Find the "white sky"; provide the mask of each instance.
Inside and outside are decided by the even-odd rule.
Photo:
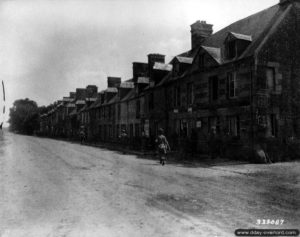
[[[148,53],[158,53],[165,54],[167,61],[173,56],[190,49],[190,25],[197,20],[205,20],[209,23],[214,25],[214,32],[238,20],[278,3],[279,0],[168,0],[18,0],[2,0],[0,6],[0,79],[5,81],[7,96],[7,106],[11,107],[14,100],[27,97],[34,100],[40,105],[46,105],[62,98],[79,87],[85,87],[89,84],[96,84],[100,89],[105,89],[107,76],[120,76],[124,81],[132,76],[132,62],[137,61],[146,62]]]

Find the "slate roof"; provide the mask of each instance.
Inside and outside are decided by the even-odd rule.
[[[168,73],[156,86],[158,87],[161,86],[167,82],[171,79],[172,79],[172,73]]]
[[[180,63],[191,64],[193,63],[193,58],[192,57],[188,57],[176,56],[176,58]]]
[[[98,98],[92,97],[90,98],[86,98],[86,101],[95,102],[97,99]]]
[[[226,27],[207,38],[205,40],[202,45],[203,46],[211,47],[216,48],[220,48],[224,47],[224,42],[229,33],[233,34],[237,37],[242,38],[247,38],[251,37],[252,42],[246,50],[240,57],[241,58],[253,55],[263,40],[269,33],[272,27],[276,26],[276,22],[280,20],[282,14],[288,12],[291,6],[285,8],[278,5],[269,8],[245,18],[234,23]]]
[[[97,108],[99,104],[100,106],[101,102],[101,99],[99,98],[93,103],[92,104],[89,108],[90,109]]]
[[[125,101],[135,97],[135,89],[131,89],[133,90],[130,90],[127,94],[121,101]]]
[[[118,98],[118,95],[116,95],[106,103],[104,104],[112,104],[116,102],[117,102]]]
[[[114,87],[108,87],[105,91],[105,92],[112,93],[117,93],[118,91],[118,89]]]
[[[156,62],[155,63],[153,67],[153,69],[157,70],[170,71],[172,70],[172,66],[171,64],[167,64]]]
[[[138,77],[137,83],[140,84],[149,84],[149,82],[150,78],[148,77]]]
[[[74,103],[77,105],[79,104],[80,105],[85,104],[85,100],[78,100]]]
[[[86,104],[85,106],[82,107],[84,108],[82,108],[77,112],[80,113],[86,110],[88,107]]]
[[[210,55],[220,64],[222,63],[221,48],[217,48],[202,46],[203,49]]]
[[[75,107],[70,113],[69,116],[72,116],[77,114],[77,111]]]
[[[101,106],[102,104],[102,103],[100,99],[95,102],[95,106],[93,107],[97,108]]]
[[[252,36],[251,35],[237,34],[239,33],[230,32],[230,36],[231,34],[234,38],[248,41],[252,41]]]
[[[130,88],[128,89],[134,88],[134,83],[130,81],[125,81],[127,82],[123,82],[120,84],[120,88]]]
[[[69,103],[65,106],[69,108],[74,108],[75,106],[75,104],[70,102],[71,103]]]
[[[190,57],[194,58],[199,50],[200,47],[204,48],[216,61],[220,63],[224,63],[221,52],[224,47],[224,43],[229,34],[239,39],[251,41],[251,43],[245,51],[238,59],[239,59],[253,55],[259,47],[264,39],[276,25],[277,22],[280,21],[282,16],[290,10],[291,6],[286,7],[282,7],[278,4],[252,15],[233,23],[217,32],[213,34],[209,37],[205,39],[201,46],[197,49],[190,50],[183,53],[177,56],[184,57]],[[296,4],[300,4],[297,1]]]

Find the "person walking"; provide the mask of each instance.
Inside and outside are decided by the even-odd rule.
[[[122,129],[121,133],[119,137],[121,142],[121,145],[123,149],[123,154],[126,154],[126,150],[128,149],[127,143],[128,145],[128,135],[125,129]]]
[[[160,160],[160,164],[165,165],[167,152],[170,148],[169,144],[164,134],[164,131],[161,127],[158,132],[158,135],[155,141],[157,145],[157,148]]]
[[[85,140],[86,137],[84,129],[81,129],[80,132],[80,143],[83,144]]]

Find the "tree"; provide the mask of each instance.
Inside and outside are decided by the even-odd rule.
[[[13,106],[10,110],[10,117],[9,121],[10,125],[10,130],[14,132],[19,132],[23,134],[33,135],[34,131],[35,131],[39,129],[39,109],[36,102],[28,99],[28,98],[24,99],[21,99],[14,102]]]

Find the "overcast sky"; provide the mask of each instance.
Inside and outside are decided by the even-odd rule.
[[[5,81],[7,92],[7,106],[11,107],[14,100],[27,97],[34,100],[40,105],[46,105],[67,95],[76,88],[92,84],[98,85],[99,90],[105,89],[107,76],[120,76],[124,81],[132,76],[132,61],[146,62],[148,53],[158,53],[165,54],[168,61],[175,55],[190,49],[190,25],[197,20],[205,20],[209,23],[214,25],[214,32],[238,20],[278,3],[279,0],[161,0],[21,0],[1,0],[0,8],[0,79]]]

